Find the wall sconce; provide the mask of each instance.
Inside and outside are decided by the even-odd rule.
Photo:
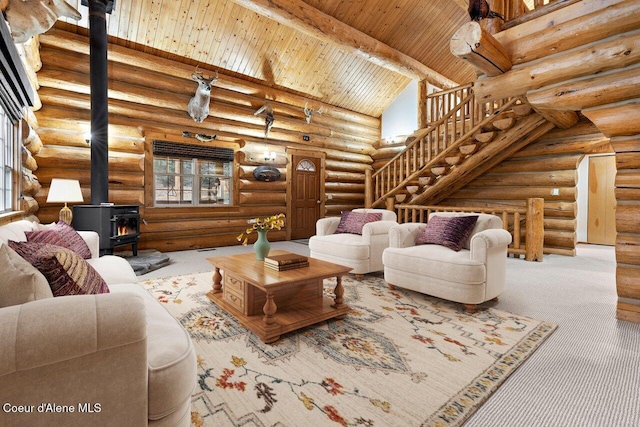
[[[68,208],[67,203],[80,203],[84,202],[79,181],[77,180],[61,179],[54,178],[51,182],[46,203],[65,203],[64,207],[60,211],[59,216],[59,220],[64,222],[70,225],[72,221],[73,215],[71,209]]]
[[[276,157],[276,152],[272,151],[273,152],[269,152],[266,148],[263,154],[264,160],[266,162],[272,161],[271,162],[275,161]]]

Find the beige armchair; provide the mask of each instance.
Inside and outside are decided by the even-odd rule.
[[[479,214],[478,220],[463,248],[458,252],[443,246],[432,244],[416,245],[416,238],[427,225],[422,223],[405,223],[392,228],[389,233],[390,245],[384,252],[382,259],[384,264],[384,277],[391,289],[396,286],[416,291],[440,298],[464,304],[468,312],[473,312],[480,303],[497,298],[505,288],[507,248],[512,238],[510,233],[502,228],[502,221],[497,215]],[[446,217],[470,215],[462,213],[432,213],[430,218],[437,215]]]
[[[309,241],[310,257],[350,267],[358,279],[362,278],[364,274],[377,271],[382,271],[383,267],[382,258],[382,253],[389,245],[389,238],[388,233],[390,228],[397,225],[397,216],[395,212],[382,209],[354,209],[353,212],[366,213],[382,213],[382,220],[366,223],[362,228],[362,235],[344,233],[334,234],[340,222],[341,217],[331,217],[320,219],[316,224],[316,235],[311,237]]]

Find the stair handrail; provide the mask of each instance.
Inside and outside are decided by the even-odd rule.
[[[414,179],[421,174],[419,173],[430,164],[436,164],[441,163],[443,158],[447,157],[447,154],[456,149],[470,138],[484,126],[496,119],[501,112],[510,107],[520,99],[516,97],[512,98],[505,98],[509,101],[494,111],[492,115],[488,116],[444,150],[444,151],[432,159],[429,163],[425,164],[422,169],[413,173],[417,175],[412,178]],[[411,201],[416,204],[423,202],[423,200],[419,196],[414,200]],[[506,99],[502,99],[500,102],[504,101]]]
[[[499,113],[512,106],[519,99],[515,97],[509,100],[503,105],[496,109],[492,115],[488,116],[434,157],[418,168],[412,173],[402,180],[391,190],[372,201],[371,207],[376,207],[382,205],[388,197],[393,196],[408,183],[422,175],[423,170],[427,168],[430,164],[436,164],[441,163],[444,158],[455,149],[456,149],[474,135],[481,128],[497,118]],[[445,120],[445,117],[423,131],[420,138],[416,138],[403,151],[399,153],[371,176],[371,180],[367,180],[366,185],[373,186],[373,182],[376,176],[380,174],[396,160],[403,155],[415,144],[419,142],[421,138],[425,136]],[[501,103],[506,100],[500,100]]]
[[[392,158],[382,167],[379,170],[372,174],[373,178],[380,174],[389,164],[396,160],[400,157],[402,157],[405,152],[409,150],[423,138],[429,134],[433,129],[438,127],[438,126],[447,122],[451,115],[459,110],[465,103],[474,98],[474,94],[470,94],[459,104],[446,115],[448,116],[444,116],[440,119],[432,123],[430,123],[428,127],[418,131],[417,133],[411,134],[414,138],[402,151],[398,153]]]
[[[379,175],[386,173],[396,161],[403,157],[406,157],[407,153],[412,151],[415,145],[419,143],[423,139],[443,124],[447,124],[451,116],[452,116],[469,102],[474,102],[475,97],[473,93],[471,93],[460,102],[454,109],[450,110],[448,114],[435,122],[431,123],[428,127],[417,132],[412,135],[415,138],[401,152],[397,154],[382,167],[370,176],[372,177],[366,181],[366,185],[372,185]],[[369,193],[373,195],[375,200],[372,200],[372,206],[377,206],[382,203],[389,192],[376,199],[375,196],[376,187]],[[398,185],[396,184],[395,188],[397,192]],[[419,169],[423,168],[421,164],[418,168]]]

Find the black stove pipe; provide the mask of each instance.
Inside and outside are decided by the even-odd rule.
[[[107,51],[106,12],[108,2],[104,0],[88,0],[89,14],[90,44],[90,71],[91,99],[91,205],[98,205],[109,202],[108,171],[108,74]]]

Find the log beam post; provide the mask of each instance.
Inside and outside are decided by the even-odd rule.
[[[543,256],[544,236],[544,199],[540,198],[529,198],[527,201],[526,228],[525,247],[525,260],[530,261],[542,261]]]
[[[476,68],[488,76],[496,76],[504,73],[508,71],[513,67],[507,51],[494,37],[482,28],[478,22],[471,21],[462,26],[452,37],[450,41],[450,50],[453,55],[469,62]]]
[[[427,80],[421,80],[418,84],[418,104],[417,108],[418,114],[418,129],[422,129],[427,127],[428,121],[427,103],[428,101],[427,94],[428,96],[428,86],[429,84]]]
[[[534,110],[551,123],[562,129],[567,129],[573,126],[578,122],[579,118],[576,112],[572,111],[568,111],[548,110],[538,109],[534,107]]]
[[[395,197],[390,197],[386,199],[386,210],[393,211],[395,211]]]
[[[374,193],[373,189],[372,170],[367,168],[365,171],[365,208],[371,208],[373,204]]]

